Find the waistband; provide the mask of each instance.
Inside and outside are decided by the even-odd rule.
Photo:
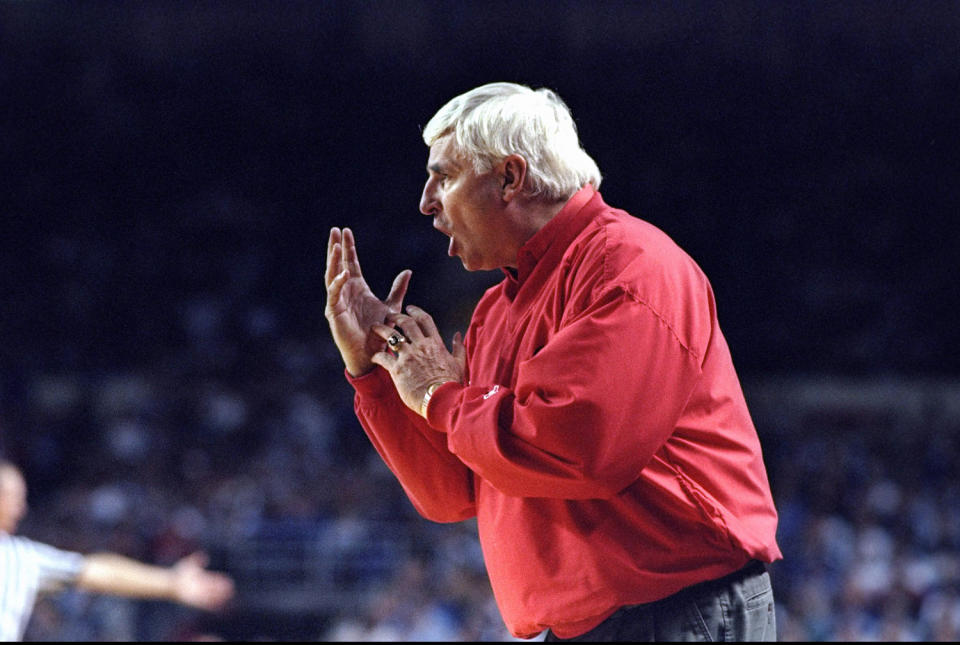
[[[563,639],[556,636],[550,629],[547,633],[545,641],[552,642],[577,641],[590,641],[592,636],[596,635],[603,630],[606,625],[624,612],[651,612],[670,611],[668,603],[685,602],[691,599],[716,593],[733,585],[754,580],[768,571],[765,563],[755,559],[750,561],[742,568],[720,578],[705,581],[692,585],[664,598],[647,603],[622,606],[602,623],[589,631],[574,638]],[[757,580],[753,585],[770,584]]]
[[[689,596],[695,596],[716,591],[736,583],[742,582],[752,577],[761,575],[768,571],[766,564],[759,560],[753,559],[740,569],[720,578],[700,582],[685,588],[665,598],[649,603],[651,605],[670,601]]]

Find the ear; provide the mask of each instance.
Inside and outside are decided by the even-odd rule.
[[[500,163],[498,168],[501,182],[501,188],[502,198],[507,202],[511,201],[517,197],[522,193],[525,182],[527,170],[527,164],[525,159],[521,155],[513,154],[508,156]]]

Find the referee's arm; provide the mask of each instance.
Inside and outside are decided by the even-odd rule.
[[[197,553],[185,557],[172,567],[163,567],[146,564],[115,553],[97,553],[84,556],[84,565],[75,582],[78,588],[92,592],[144,599],[165,600],[205,610],[214,610],[220,608],[234,595],[234,585],[232,579],[224,574],[207,571],[205,555]]]

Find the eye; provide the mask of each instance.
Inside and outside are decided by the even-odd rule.
[[[428,181],[436,182],[440,187],[444,187],[447,183],[447,180],[450,178],[448,174],[440,171],[439,169],[429,169],[429,177]]]

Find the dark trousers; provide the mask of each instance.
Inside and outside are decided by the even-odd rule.
[[[616,641],[665,642],[701,641],[705,642],[776,641],[776,625],[773,592],[769,575],[764,564],[758,561],[752,561],[742,569],[720,579],[697,584],[661,600],[649,603],[622,607],[594,629],[572,639],[561,639],[548,630],[545,642],[607,642]]]

